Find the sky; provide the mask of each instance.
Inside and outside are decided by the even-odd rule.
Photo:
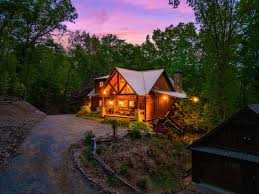
[[[172,25],[176,25],[180,22],[195,22],[193,11],[190,7],[183,2],[178,9],[174,9],[168,4],[168,0],[71,0],[76,9],[78,14],[78,17],[74,23],[67,23],[68,30],[74,31],[77,30],[84,30],[92,34],[96,34],[98,36],[102,36],[108,34],[112,34],[116,35],[121,39],[125,40],[130,43],[136,44],[140,44],[144,42],[148,34],[152,34],[153,30],[158,28],[163,29],[168,26]]]

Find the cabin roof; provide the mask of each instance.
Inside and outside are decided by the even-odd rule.
[[[196,146],[199,146],[200,144],[201,143],[208,139],[218,131],[222,129],[232,120],[240,116],[241,113],[243,112],[247,113],[246,112],[252,111],[257,115],[259,115],[259,104],[250,104],[252,105],[247,105],[246,107],[234,114],[228,119],[222,123],[220,124],[208,133],[199,139],[194,142],[189,146],[191,149]],[[258,124],[259,122],[259,117],[258,119]]]
[[[192,147],[191,149],[196,151],[208,153],[217,155],[231,158],[245,160],[247,161],[259,163],[259,156],[254,155],[250,154],[244,153],[233,151],[228,150],[219,148],[203,146]]]
[[[108,79],[110,75],[106,75],[104,76],[103,76],[95,78],[95,80],[104,79]]]
[[[89,97],[92,96],[96,96],[95,88],[94,88],[88,93],[87,97],[88,95]]]
[[[187,98],[187,95],[184,93],[174,92],[168,91],[164,91],[156,90],[153,92],[155,92],[168,95],[173,97],[180,98]]]
[[[116,69],[121,75],[128,83],[137,94],[141,96],[148,94],[150,94],[149,93],[154,85],[157,81],[164,71],[164,69],[151,70],[143,71],[138,71],[121,68],[116,67]]]
[[[122,68],[116,67],[115,68],[119,73],[126,81],[132,88],[136,93],[137,95],[142,96],[149,94],[155,84],[163,73],[165,72],[164,69],[147,70],[143,71],[139,71]],[[186,94],[184,92],[182,93],[173,92],[173,90],[171,93],[167,91],[158,91],[156,92],[162,93],[179,98],[186,98]],[[106,79],[107,79],[114,74],[112,72],[112,74],[95,78],[95,80]],[[174,82],[172,78],[169,78],[169,85],[170,83],[173,89],[174,87]],[[89,96],[93,96],[95,91],[96,90],[92,90],[88,95]]]

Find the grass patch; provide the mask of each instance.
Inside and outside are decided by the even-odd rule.
[[[133,129],[129,131],[130,138],[134,140],[135,139],[141,139],[142,137],[141,133],[139,129]]]
[[[141,177],[137,184],[139,188],[143,190],[147,190],[148,189],[148,185],[149,179],[147,176],[142,176],[144,177]]]
[[[158,193],[174,193],[183,189],[183,185],[181,184],[180,179],[175,176],[173,172],[164,172],[164,173],[154,176],[151,177],[152,188],[151,189],[156,191]]]
[[[129,166],[128,162],[122,162],[122,164],[120,168],[120,174],[125,175],[123,176],[128,176],[129,174]]]
[[[112,176],[109,176],[108,181],[109,185],[112,187],[121,187],[122,185],[120,181],[116,178]]]

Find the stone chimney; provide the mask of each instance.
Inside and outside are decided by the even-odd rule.
[[[175,69],[174,78],[173,76],[174,83],[174,87],[176,92],[182,93],[183,92],[182,87],[182,71],[178,69],[176,71]]]

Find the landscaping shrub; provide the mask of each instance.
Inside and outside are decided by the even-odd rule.
[[[131,139],[141,139],[142,137],[141,133],[139,129],[133,129],[129,131],[129,136],[130,134]]]
[[[148,177],[146,176],[145,176],[141,177],[141,178],[138,182],[137,184],[140,189],[145,190],[148,188]]]
[[[120,122],[120,126],[123,127],[127,127],[128,129],[130,122],[131,122],[129,118],[120,118],[118,121]]]
[[[85,159],[94,167],[96,167],[98,163],[97,162],[94,158],[92,152],[92,147],[90,146],[88,146],[85,151],[84,154]]]
[[[147,126],[148,125],[142,122],[133,121],[135,122],[131,122],[129,125],[129,128],[132,129],[136,129],[145,131],[149,131],[149,127]]]
[[[128,118],[119,118],[115,120],[119,123],[119,126],[128,128],[130,123],[130,119]],[[114,120],[115,119],[108,118],[104,118],[102,122],[104,124],[111,124]]]
[[[87,114],[91,113],[91,109],[89,105],[86,105],[82,106],[77,114],[77,116],[89,115]]]
[[[87,130],[89,131],[86,131],[84,135],[84,140],[83,138],[85,145],[90,146],[92,145],[92,138],[95,137],[95,136],[91,130]]]
[[[185,172],[187,172],[191,170],[192,168],[192,163],[190,162],[186,163],[185,162],[182,166]]]
[[[128,173],[129,167],[127,162],[123,162],[120,168],[120,173],[123,175],[128,175]]]
[[[109,176],[108,181],[110,186],[115,187],[120,187],[121,186],[121,182],[119,180],[112,176]]]

